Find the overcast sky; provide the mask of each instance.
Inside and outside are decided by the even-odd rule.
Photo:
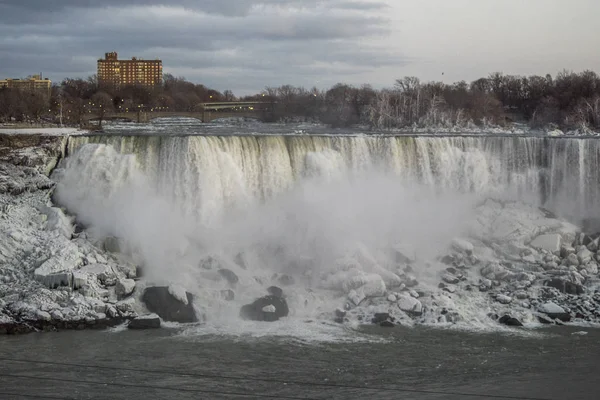
[[[356,84],[369,83],[376,87],[391,86],[397,78],[410,75],[426,80],[470,81],[496,71],[512,74],[554,74],[563,69],[578,71],[587,69],[600,70],[600,1],[594,0],[198,0],[0,0],[0,77],[21,77],[40,72],[55,81],[68,77],[86,77],[95,73],[97,59],[109,51],[118,51],[120,58],[138,57],[163,60],[164,71],[220,90],[231,89],[237,94],[257,92],[268,86],[288,84],[326,88],[338,82]]]

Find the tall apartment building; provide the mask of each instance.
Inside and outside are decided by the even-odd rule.
[[[39,75],[33,75],[25,79],[8,79],[0,80],[0,88],[4,87],[17,89],[25,91],[37,91],[45,94],[50,96],[51,92],[51,81],[47,78],[43,78],[41,74]]]
[[[116,52],[105,53],[105,59],[98,59],[97,70],[98,83],[101,85],[114,85],[118,86],[127,85],[138,85],[151,87],[162,84],[162,60],[144,60],[134,57],[130,60],[119,60]]]

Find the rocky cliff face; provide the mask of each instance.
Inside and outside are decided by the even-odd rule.
[[[104,250],[102,245],[97,246],[85,238],[75,233],[73,217],[66,214],[52,203],[51,196],[55,183],[48,177],[65,153],[69,136],[34,134],[0,134],[0,333],[19,333],[39,330],[76,329],[115,325],[135,316],[135,301],[131,296],[136,283],[128,278],[135,275],[135,267]],[[128,293],[118,292],[117,287],[124,282],[128,283]]]
[[[47,175],[55,168],[58,162],[65,154],[68,140],[68,136],[36,134],[0,134],[0,161],[14,166],[34,168],[38,172]]]

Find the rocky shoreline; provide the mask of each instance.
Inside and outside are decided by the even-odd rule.
[[[420,324],[445,326],[454,324],[481,325],[492,323],[513,326],[533,326],[537,324],[600,323],[600,234],[583,234],[578,227],[557,218],[546,210],[516,202],[489,199],[476,206],[474,219],[464,237],[454,239],[443,256],[431,258],[400,247],[392,249],[390,259],[381,259],[358,246],[355,253],[340,258],[328,271],[317,271],[320,284],[303,286],[304,276],[280,275],[271,277],[271,282],[259,277],[251,278],[265,287],[268,293],[238,310],[241,318],[262,321],[274,321],[310,304],[319,292],[330,293],[340,307],[320,312],[320,318],[346,324],[377,324],[383,327]],[[195,295],[178,286],[151,286],[142,278],[140,264],[128,255],[127,243],[116,237],[94,237],[72,216],[51,202],[55,183],[49,175],[65,154],[68,138],[63,136],[25,135],[0,136],[0,333],[12,334],[70,329],[102,329],[127,323],[133,329],[158,328],[162,321],[203,322],[206,315],[195,304]],[[211,258],[199,261],[200,268],[223,285],[214,294],[225,304],[234,300],[240,279],[237,274],[247,274],[245,262],[239,255],[226,262]],[[275,285],[287,286],[285,291]]]

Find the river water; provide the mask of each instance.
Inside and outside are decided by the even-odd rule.
[[[49,333],[0,338],[0,397],[5,400],[26,398],[8,393],[52,398],[97,399],[231,399],[237,398],[360,399],[375,397],[379,399],[448,399],[481,398],[598,399],[600,395],[597,379],[600,349],[600,332],[594,329],[565,327],[538,331],[524,335],[517,333],[472,333],[442,329],[400,328],[389,330],[376,327],[347,336],[348,341],[310,342],[281,337],[244,338],[240,337],[190,335],[178,329],[150,331],[98,331]]]

